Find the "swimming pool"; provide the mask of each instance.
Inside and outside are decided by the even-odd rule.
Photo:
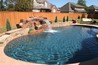
[[[98,29],[91,27],[87,27],[73,26],[69,26],[67,27],[53,28],[59,32],[52,33],[44,32],[37,35],[29,35],[20,37],[9,42],[6,46],[4,50],[5,54],[15,59],[24,61],[29,62],[39,63],[52,65],[53,64],[57,65],[61,65],[65,64],[81,62],[96,58],[97,56],[98,58],[98,40],[96,38],[96,34],[98,33]]]

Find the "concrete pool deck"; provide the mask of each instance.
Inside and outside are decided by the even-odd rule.
[[[15,31],[15,32],[13,32],[13,34],[11,34],[11,36],[10,36],[11,38],[7,39],[7,41],[5,40],[5,42],[3,42],[3,44],[0,44],[0,65],[22,65],[23,64],[23,65],[46,65],[46,64],[37,64],[37,63],[24,62],[24,61],[17,60],[7,56],[7,55],[5,55],[5,53],[4,53],[4,49],[6,45],[10,41],[15,38],[20,37],[20,36],[25,35],[27,34],[27,31],[28,29],[22,31],[20,29],[19,31]],[[94,59],[93,60],[87,61],[86,62],[79,62],[80,63],[66,64],[66,65],[98,65],[98,58]],[[63,24],[63,26],[66,26],[67,25],[68,26],[68,25],[86,25],[89,26],[90,25],[90,26],[96,26],[98,28],[98,26],[97,25],[91,25],[91,24],[66,24],[66,25]],[[60,23],[57,27],[60,27],[60,25],[62,25],[62,23]],[[56,24],[51,27],[56,27]],[[22,33],[20,34],[20,33]],[[21,32],[20,31],[21,31]],[[25,32],[25,33],[24,32]],[[24,33],[24,34],[23,33]],[[19,35],[18,34],[19,34]],[[15,35],[16,35],[16,36]]]

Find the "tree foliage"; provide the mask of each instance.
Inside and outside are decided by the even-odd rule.
[[[15,6],[15,10],[18,11],[31,11],[32,9],[32,5],[30,0],[17,0],[17,2]]]
[[[2,10],[3,6],[3,0],[1,0],[0,3],[0,7]]]
[[[5,0],[1,0],[0,3],[0,9],[1,11],[5,10],[6,2]]]
[[[11,30],[11,27],[9,19],[7,19],[6,22],[6,30],[9,31]]]
[[[58,20],[56,15],[55,20],[56,23]]]
[[[63,22],[65,22],[65,15],[63,18]]]
[[[78,16],[78,19],[80,19],[80,16]]]
[[[66,21],[70,20],[69,19],[69,17],[67,15]]]
[[[86,6],[86,1],[84,0],[78,0],[77,4],[84,6]]]
[[[17,11],[32,11],[33,7],[33,0],[7,0],[8,5],[6,6],[8,6],[8,10],[11,9]]]

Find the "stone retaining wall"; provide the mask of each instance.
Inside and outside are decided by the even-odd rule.
[[[4,46],[9,42],[12,40],[21,36],[28,35],[29,28],[24,28],[26,29],[20,29],[16,31],[11,33],[8,38],[6,38],[3,44]],[[51,27],[57,27],[68,26],[72,24],[72,22],[70,21],[68,22],[63,22],[53,23],[52,22]],[[43,29],[41,30],[34,30],[31,34],[33,35],[42,33],[44,30]],[[8,33],[7,31],[6,33]],[[12,31],[13,31],[13,30],[12,29]],[[9,30],[9,32],[10,32],[10,31]]]
[[[59,27],[68,26],[72,24],[72,21],[67,21],[69,22],[66,21],[64,22],[60,22],[51,24],[51,27]]]
[[[28,30],[30,29],[27,28],[25,29],[21,29],[10,34],[11,35],[7,38],[6,39],[3,44],[3,46],[7,46],[5,45],[12,40],[21,36],[27,35],[28,34]]]

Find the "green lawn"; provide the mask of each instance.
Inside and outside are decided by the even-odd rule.
[[[4,26],[0,28],[0,33],[6,32],[6,26]],[[11,26],[12,29],[16,29],[16,27],[15,26]]]
[[[97,23],[98,23],[98,19],[94,19]]]
[[[6,27],[4,26],[0,28],[0,33],[6,32]]]
[[[58,22],[63,22],[63,19],[59,20],[56,21]],[[72,18],[69,18],[69,21],[72,21]],[[65,20],[66,22],[66,17]],[[54,22],[54,21],[53,20],[53,22]]]
[[[92,19],[96,21],[96,23],[85,21],[86,22],[80,21],[81,24],[93,24],[98,25],[98,19]]]

